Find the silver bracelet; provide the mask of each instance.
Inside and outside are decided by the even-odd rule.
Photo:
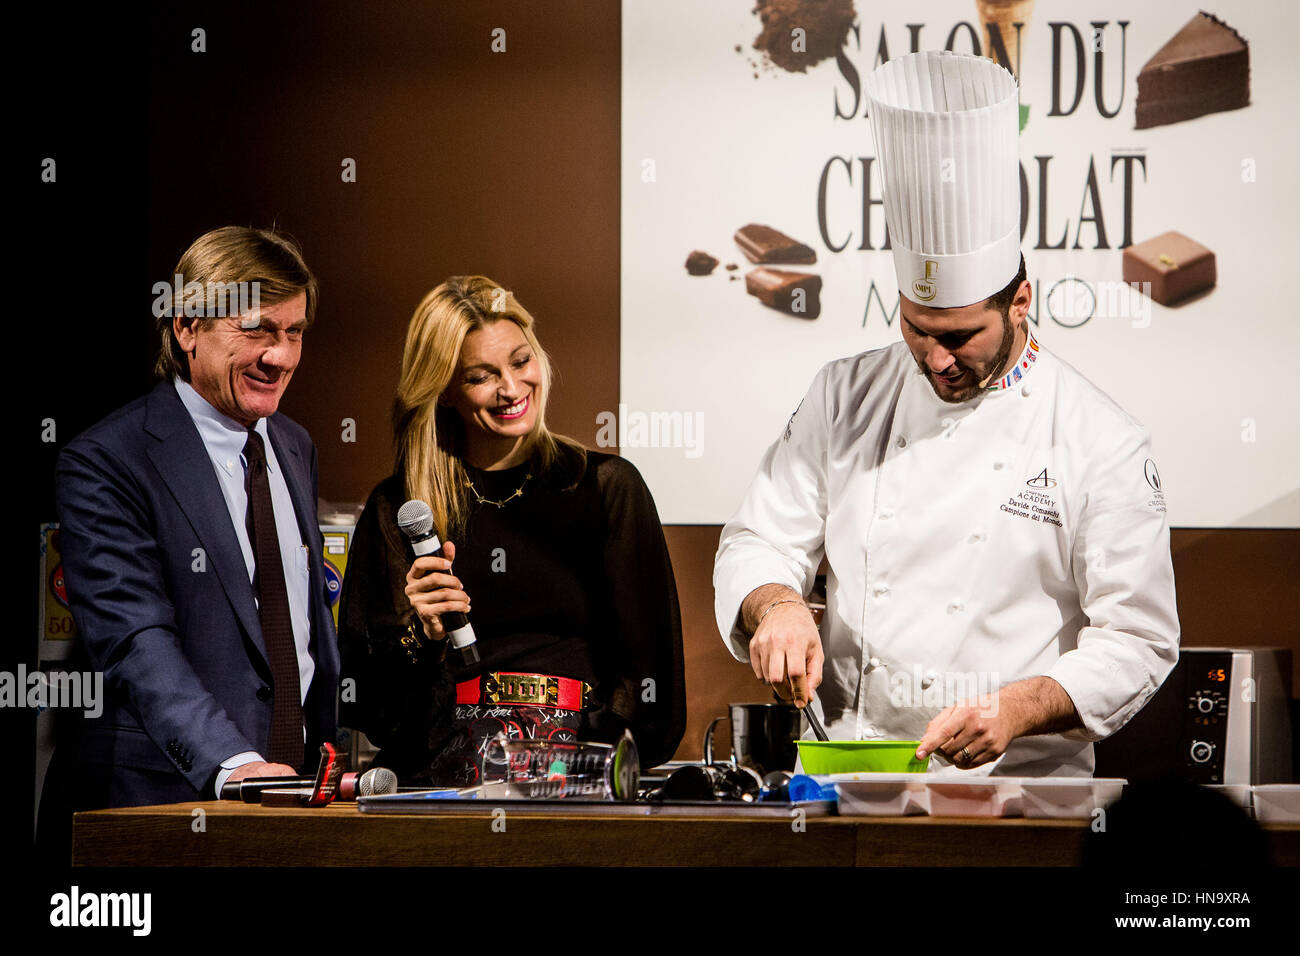
[[[777,605],[788,603],[798,604],[808,610],[808,606],[803,600],[787,599],[783,599],[772,603],[765,609],[758,620],[755,629],[755,633],[766,617]]]

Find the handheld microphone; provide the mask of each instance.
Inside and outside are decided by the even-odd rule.
[[[351,801],[363,796],[391,794],[398,792],[398,778],[395,772],[386,767],[375,767],[359,775],[354,773],[345,774],[340,782],[339,800]]]
[[[372,768],[360,774],[352,772],[342,774],[338,782],[337,799],[344,801],[352,801],[358,797],[394,793],[398,792],[398,778],[390,768]],[[282,776],[248,778],[223,784],[221,800],[240,800],[246,803],[261,803],[263,793],[268,790],[279,789],[290,789],[305,790],[313,787],[315,778],[306,778]]]
[[[310,787],[315,779],[285,776],[248,777],[237,781],[229,781],[222,785],[221,800],[240,800],[246,803],[261,803],[261,793],[267,789],[293,787]]]
[[[416,557],[430,555],[444,557],[442,544],[433,530],[433,515],[430,506],[424,501],[413,499],[403,504],[397,513],[397,524],[410,541]],[[459,652],[463,663],[467,666],[477,665],[481,659],[476,646],[476,637],[466,614],[452,610],[441,615],[443,625],[452,644]]]

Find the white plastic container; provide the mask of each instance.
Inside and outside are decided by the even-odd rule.
[[[1127,781],[1121,778],[1046,777],[1023,780],[1021,788],[1023,796],[1023,813],[1026,818],[1090,818],[1096,809],[1108,807],[1118,800]]]
[[[926,775],[911,773],[856,774],[852,780],[836,780],[839,815],[895,816],[929,813],[929,801]]]
[[[963,780],[929,780],[926,784],[930,816],[998,817],[1007,816],[1020,816],[1022,809],[1022,783],[1025,778],[1013,777],[994,777],[990,776]]]
[[[1268,823],[1300,823],[1300,784],[1269,784],[1252,786],[1252,796],[1256,821]]]

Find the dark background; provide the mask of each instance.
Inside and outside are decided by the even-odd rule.
[[[20,605],[32,607],[36,526],[54,518],[51,471],[58,448],[93,422],[150,388],[155,345],[150,311],[153,282],[167,280],[182,251],[201,233],[224,224],[273,225],[296,236],[323,289],[317,318],[281,409],[309,429],[320,451],[320,495],[333,502],[360,502],[392,466],[391,404],[407,321],[421,296],[451,274],[485,274],[512,290],[533,315],[559,375],[550,407],[550,425],[592,447],[597,412],[617,409],[619,382],[620,5],[616,0],[476,1],[469,3],[205,3],[140,12],[39,9],[9,42],[40,59],[41,70],[16,87],[20,136],[9,152],[18,214],[14,223],[17,313],[8,315],[11,380],[22,410],[14,521]],[[1184,644],[1286,644],[1300,653],[1300,531],[1174,529],[1173,546]],[[711,576],[718,526],[666,528],[679,587],[686,642],[690,726],[678,756],[698,758],[703,725],[730,701],[765,699],[748,667],[729,658],[713,623]],[[4,667],[36,662],[30,610],[5,643]],[[4,714],[16,724],[18,766],[30,767],[31,713]],[[16,774],[16,819],[31,812],[26,769]],[[57,183],[39,181],[44,157],[57,159]],[[194,27],[206,29],[207,53],[189,52]],[[491,53],[491,30],[506,29],[507,53]],[[341,182],[343,158],[356,160],[357,182]],[[45,419],[56,421],[57,443],[37,438]],[[355,421],[355,443],[341,441],[344,418]]]

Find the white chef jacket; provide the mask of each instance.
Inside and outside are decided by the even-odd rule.
[[[827,604],[821,627],[826,663],[815,703],[832,739],[917,739],[943,707],[1027,677],[1047,675],[1063,686],[1083,721],[1082,731],[1017,738],[991,772],[999,774],[1089,776],[1094,768],[1092,742],[1115,732],[1145,704],[1176,662],[1179,631],[1164,498],[1145,430],[1078,372],[1043,348],[1018,383],[957,404],[940,401],[902,342],[829,363],[818,375],[781,436],[767,451],[736,515],[723,529],[715,566],[715,609],[719,628],[733,656],[748,661],[748,638],[738,625],[741,602],[757,587],[776,582],[807,595],[824,555],[829,566]]]

